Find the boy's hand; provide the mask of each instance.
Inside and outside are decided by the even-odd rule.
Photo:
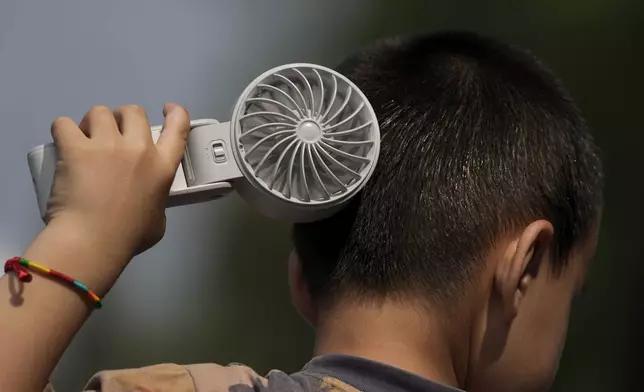
[[[51,131],[58,151],[58,162],[46,217],[48,225],[76,231],[76,235],[87,236],[87,240],[106,249],[119,249],[130,256],[143,251],[157,243],[165,234],[165,206],[171,185],[184,152],[186,140],[189,130],[189,116],[185,109],[177,105],[167,104],[164,108],[165,121],[162,135],[155,146],[146,113],[142,108],[135,106],[125,106],[114,111],[102,106],[92,108],[84,117],[78,127],[70,118],[59,118],[53,122]]]

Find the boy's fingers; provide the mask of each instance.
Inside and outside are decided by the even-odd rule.
[[[59,151],[64,151],[69,146],[80,140],[85,139],[86,137],[74,121],[70,118],[65,117],[61,117],[53,120],[51,127],[51,134],[55,144]]]
[[[130,105],[120,107],[113,112],[120,131],[123,136],[133,141],[144,144],[152,144],[152,138],[149,121],[145,109],[137,105]]]
[[[188,112],[182,107],[176,104],[169,103],[164,106],[164,116],[165,118],[161,135],[156,145],[159,154],[172,164],[175,170],[179,166],[185,150],[186,142],[190,129],[190,121]]]
[[[109,107],[100,105],[91,108],[84,116],[79,125],[80,130],[91,139],[109,139],[119,135],[119,130],[112,111]]]

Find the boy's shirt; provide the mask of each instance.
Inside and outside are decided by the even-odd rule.
[[[422,392],[456,392],[460,390],[445,386],[388,365],[357,357],[341,355],[327,355],[312,359],[300,372],[288,375],[280,371],[272,371],[265,377],[261,377],[251,369],[242,365],[221,366],[213,364],[204,364],[183,366],[172,364],[157,365],[138,369],[107,371],[100,372],[91,379],[85,388],[84,392]],[[54,392],[53,387],[49,386],[44,392]]]

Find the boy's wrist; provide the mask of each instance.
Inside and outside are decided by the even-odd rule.
[[[25,259],[35,262],[68,275],[84,284],[101,296],[105,295],[111,288],[120,274],[127,265],[132,256],[131,250],[116,243],[115,236],[108,236],[92,224],[84,224],[82,221],[60,217],[51,221],[33,241],[23,255]]]

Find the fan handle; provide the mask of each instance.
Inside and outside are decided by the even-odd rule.
[[[230,140],[230,122],[222,123],[212,119],[191,120],[191,127],[187,142],[186,152],[178,169],[171,187],[168,200],[168,207],[193,204],[216,199],[224,196],[232,191],[232,181],[242,176],[232,155]],[[55,143],[50,143],[35,147],[28,151],[27,158],[41,217],[44,221],[48,201],[50,194],[58,158]],[[152,136],[155,143],[161,135],[162,126],[151,127]]]

